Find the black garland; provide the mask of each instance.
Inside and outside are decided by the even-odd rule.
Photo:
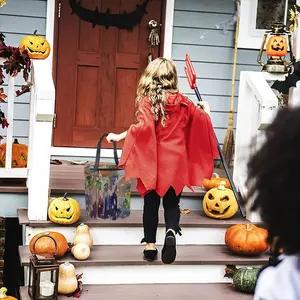
[[[90,10],[81,6],[81,1],[73,0],[69,0],[69,3],[72,9],[72,14],[76,14],[80,19],[90,23],[92,23],[93,28],[97,25],[101,26],[101,25],[106,27],[107,30],[110,27],[116,27],[120,29],[126,29],[131,30],[135,25],[139,23],[145,14],[148,14],[147,10],[146,10],[149,0],[145,0],[141,5],[136,5],[136,10],[132,12],[128,13],[125,11],[121,14],[111,14],[109,9],[107,9],[106,13],[101,13],[98,9],[98,5],[94,10]]]

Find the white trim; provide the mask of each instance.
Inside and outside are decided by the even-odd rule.
[[[171,58],[172,50],[173,30],[174,12],[175,0],[166,0],[165,30],[164,33],[164,43],[163,47],[164,51],[163,56],[166,58]],[[51,155],[56,156],[84,157],[95,157],[96,153],[96,148],[83,148],[61,147],[51,147]],[[49,57],[51,68],[52,70],[53,56],[54,30],[55,16],[55,6],[56,0],[47,0],[47,14],[46,37],[50,45],[52,50]],[[113,154],[112,150],[104,149],[101,154],[102,157],[112,158]],[[122,152],[118,151],[119,155]]]
[[[240,15],[240,25],[238,43],[238,48],[255,49],[260,49],[262,43],[263,37],[265,30],[261,29],[256,29],[256,20],[257,8],[258,0],[241,0]]]
[[[166,9],[164,33],[164,46],[163,44],[164,50],[163,57],[170,59],[172,56],[172,49],[173,33],[174,13],[175,0],[167,0],[166,5]]]
[[[0,178],[27,178],[28,176],[28,169],[26,168],[10,168],[8,169],[4,168],[0,168]]]
[[[78,157],[95,157],[96,155],[96,148],[84,148],[64,147],[51,147],[51,155],[54,156],[59,156]],[[101,151],[101,157],[109,158],[113,158],[113,150],[109,149],[104,149],[102,150]],[[118,150],[118,155],[120,158],[121,154],[121,150]]]
[[[52,72],[53,60],[53,52],[54,46],[53,48],[54,42],[54,32],[55,12],[55,6],[56,0],[48,0],[47,3],[47,7],[46,26],[46,38],[50,45],[50,47],[51,51],[49,56],[47,59],[50,63],[51,72]]]

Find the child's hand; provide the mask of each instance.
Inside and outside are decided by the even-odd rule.
[[[198,107],[202,109],[210,116],[210,108],[208,103],[204,101],[200,101],[202,102],[198,102],[197,105]]]
[[[119,134],[109,133],[107,137],[106,138],[108,142],[108,143],[112,143],[113,141],[118,142],[120,141],[120,136]]]

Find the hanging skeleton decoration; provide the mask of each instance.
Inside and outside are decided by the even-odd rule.
[[[144,0],[142,4],[136,4],[136,10],[129,13],[125,11],[121,14],[112,14],[109,9],[104,13],[100,12],[97,5],[94,10],[90,10],[82,6],[81,5],[81,1],[75,0],[69,0],[69,4],[72,9],[72,14],[76,14],[80,19],[85,21],[91,23],[93,27],[97,26],[105,26],[107,30],[110,27],[116,27],[120,29],[126,29],[131,30],[135,25],[139,23],[145,14],[148,14],[147,10],[146,10],[149,0]]]
[[[148,24],[151,31],[150,32],[148,40],[149,42],[149,48],[148,63],[150,63],[152,61],[153,57],[153,48],[158,46],[160,44],[160,40],[158,32],[158,24],[155,20],[151,20]]]

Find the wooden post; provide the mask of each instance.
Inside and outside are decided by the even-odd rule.
[[[300,26],[297,27],[295,26],[293,34],[293,48],[292,50],[294,55],[296,59],[296,61],[300,59]],[[300,104],[300,89],[299,84],[298,82],[298,87],[292,88],[290,89],[289,98],[289,106],[299,106]],[[296,0],[296,4],[300,5],[300,0]],[[300,18],[298,15],[298,22],[300,25]]]
[[[240,78],[239,95],[237,115],[236,136],[233,178],[236,185],[243,197],[247,197],[248,189],[246,185],[247,175],[248,177],[247,165],[250,158],[253,153],[258,150],[263,141],[264,136],[263,131],[272,121],[276,114],[278,103],[277,98],[267,83],[266,78],[270,75],[260,72],[250,72],[242,71]],[[256,213],[250,211],[251,199],[250,199],[246,208],[246,218],[252,222],[256,222],[260,221],[260,216]]]
[[[43,60],[33,60],[33,87],[31,97],[30,120],[30,127],[28,164],[29,174],[27,183],[28,189],[28,216],[29,220],[47,220],[48,196],[50,176],[50,164],[53,122],[55,97],[55,91],[49,61]]]

